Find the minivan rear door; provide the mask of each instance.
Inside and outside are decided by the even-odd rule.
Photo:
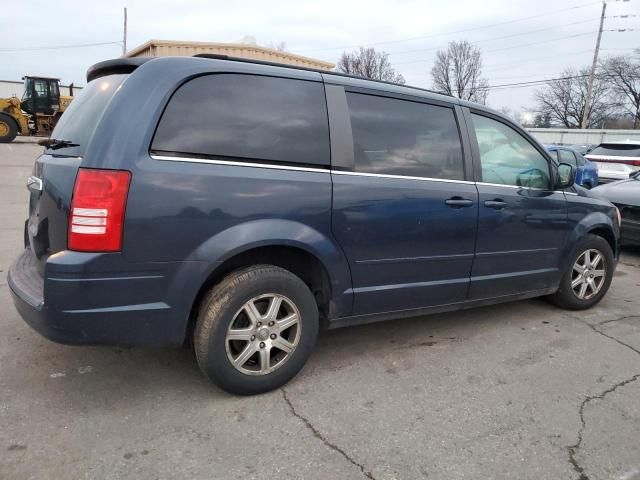
[[[128,75],[123,74],[105,76],[91,81],[71,103],[60,119],[53,132],[43,155],[36,159],[33,171],[27,182],[30,191],[29,216],[26,226],[25,239],[39,262],[40,273],[43,274],[46,261],[50,255],[67,248],[68,215],[77,171],[101,117],[118,88]]]
[[[333,198],[332,228],[335,237],[346,253],[352,273],[354,301],[353,314],[360,315],[413,309],[460,302],[466,299],[474,248],[478,207],[476,186],[465,178],[465,156],[455,108],[450,104],[427,103],[422,99],[383,96],[378,92],[367,91],[328,85],[327,90],[331,124],[337,123],[333,110],[339,110],[341,94],[344,104],[346,123],[339,132],[332,131],[332,156]],[[349,138],[340,138],[341,132],[349,132]],[[343,150],[336,153],[336,143]]]

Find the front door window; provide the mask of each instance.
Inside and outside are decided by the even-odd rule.
[[[473,123],[479,147],[482,173],[482,182],[489,183],[533,188],[548,189],[550,185],[549,165],[546,158],[527,140],[515,130],[503,123],[484,116],[473,114]]]

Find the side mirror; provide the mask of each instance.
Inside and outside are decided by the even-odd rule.
[[[557,171],[556,188],[563,189],[571,187],[575,182],[576,171],[575,167],[569,164],[565,163],[560,163],[558,166]]]

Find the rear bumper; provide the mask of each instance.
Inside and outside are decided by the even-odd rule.
[[[106,255],[111,255],[111,260],[120,261],[114,254],[89,254],[74,252],[60,252],[48,259],[43,277],[38,271],[37,261],[30,249],[26,249],[11,266],[8,273],[8,282],[17,311],[27,324],[45,337],[58,343],[71,344],[142,345],[179,345],[183,343],[192,305],[207,270],[204,262],[165,262],[131,266],[127,269],[120,268],[103,270]],[[118,274],[94,272],[96,266],[103,271],[117,271]]]

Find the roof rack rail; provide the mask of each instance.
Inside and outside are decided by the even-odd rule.
[[[339,72],[299,66],[281,63],[259,60],[231,56],[220,54],[206,54],[202,53],[193,55],[193,57],[230,61],[263,65],[281,67],[327,74],[349,78],[364,80],[390,85],[399,86],[427,92],[440,95],[451,96],[447,94],[419,87],[405,85],[387,81],[368,78],[356,75]]]

